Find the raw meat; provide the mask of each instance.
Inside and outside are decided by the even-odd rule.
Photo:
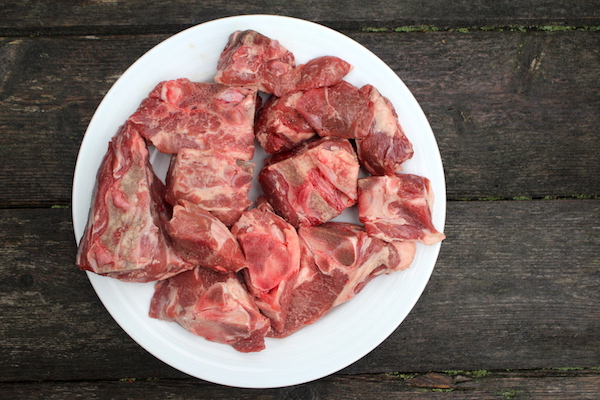
[[[366,85],[360,90],[367,92],[369,97],[369,112],[363,114],[364,121],[358,124],[368,129],[368,135],[357,141],[357,153],[362,165],[373,175],[392,175],[402,170],[402,163],[413,157],[413,150],[412,145],[404,133],[399,123],[397,114],[391,102],[383,96],[372,85]]]
[[[159,83],[130,118],[139,128],[141,134],[155,145],[161,153],[176,154],[180,148],[210,149],[226,154],[235,159],[250,160],[254,153],[254,135],[253,126],[255,113],[257,93],[254,89],[209,83],[192,82],[183,78]]]
[[[149,315],[150,317],[168,321],[175,321],[187,330],[210,341],[231,345],[235,349],[241,352],[256,352],[265,349],[264,338],[270,326],[269,320],[261,314],[252,299],[236,276],[232,273],[225,274],[212,271],[201,267],[197,267],[166,280],[156,283],[155,292],[151,301]]]
[[[326,56],[316,58],[296,67],[294,56],[276,40],[271,39],[253,30],[237,31],[231,35],[225,48],[221,54],[217,66],[217,74],[214,78],[215,82],[231,85],[239,85],[253,87],[260,91],[280,97],[286,93],[320,87],[333,85],[339,82],[351,69],[351,65],[338,57]]]
[[[248,262],[248,268],[243,270],[246,284],[262,313],[270,319],[272,328],[281,332],[287,313],[291,292],[299,269],[300,257],[299,239],[295,228],[289,224],[275,213],[270,205],[265,201],[254,208],[245,212],[233,226],[231,231],[238,240]]]
[[[77,252],[77,265],[82,269],[109,276],[125,281],[146,282],[163,279],[187,269],[191,269],[194,265],[184,260],[172,244],[165,230],[165,225],[170,213],[170,207],[163,199],[165,187],[151,169],[145,140],[139,134],[134,124],[125,123],[111,141],[99,170],[88,222]]]
[[[273,92],[277,97],[289,93],[323,87],[332,86],[340,82],[343,78],[351,70],[352,66],[344,60],[334,56],[323,56],[311,60],[306,63],[301,65],[281,76],[278,85],[275,86]]]
[[[286,93],[292,91],[304,91],[315,88],[332,86],[338,83],[348,74],[352,67],[349,63],[335,56],[323,56],[311,60],[304,64],[300,65],[294,70],[291,87],[281,93]]]
[[[303,225],[316,225],[327,221],[337,216],[345,209],[355,204],[357,197],[357,182],[360,165],[349,140],[337,138],[321,138],[314,141],[308,142],[288,152],[272,155],[265,161],[265,165],[259,174],[258,180],[262,187],[265,196],[277,213],[282,216],[291,224],[296,227]]]
[[[437,231],[432,222],[432,210],[434,198],[429,179],[414,174],[400,174],[393,176],[375,176],[359,179],[358,184],[359,197],[358,201],[359,217],[369,234],[386,241],[403,240],[415,240],[430,245],[445,239],[445,235]]]
[[[296,110],[296,102],[302,96],[302,92],[295,92],[281,97],[271,96],[260,111],[255,126],[255,134],[258,141],[267,153],[271,154],[289,150],[315,136],[316,132]]]
[[[274,93],[274,88],[280,84],[281,76],[286,74],[295,68],[295,62],[294,55],[282,46],[277,40],[273,40],[253,30],[237,31],[230,35],[228,42],[219,59],[217,66],[217,73],[214,80],[219,83],[230,85],[241,85],[255,88],[266,93]]]
[[[362,138],[368,134],[367,126],[360,125],[366,122],[363,118],[358,118],[361,114],[367,112],[369,104],[368,93],[365,89],[359,89],[346,81],[342,81],[332,86],[307,90],[297,101],[297,110],[304,118],[317,132],[321,137],[332,136],[346,138]]]
[[[238,160],[212,150],[204,150],[183,148],[173,157],[167,174],[166,183],[167,187],[166,198],[169,203],[175,205],[179,199],[184,199],[196,204],[208,211],[220,220],[227,226],[231,226],[251,204],[248,196],[251,186],[254,168],[254,164],[248,161]]]
[[[246,266],[246,261],[237,241],[228,228],[219,220],[207,211],[197,205],[185,200],[181,200],[173,209],[173,217],[167,224],[168,231],[174,242],[188,253],[187,257],[194,260],[199,265],[223,272],[237,272]]]
[[[303,327],[317,321],[333,308],[349,300],[364,288],[366,284],[376,276],[407,268],[414,258],[415,244],[407,241],[403,246],[393,246],[381,240],[369,236],[362,227],[354,224],[337,222],[329,222],[315,227],[302,227],[298,230],[301,250],[301,266],[293,292],[288,314],[283,330],[279,332],[270,331],[269,336],[278,337],[286,337]]]

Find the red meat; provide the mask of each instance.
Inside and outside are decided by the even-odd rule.
[[[212,271],[201,267],[197,267],[156,284],[154,294],[150,306],[149,316],[158,319],[177,322],[187,330],[210,341],[231,345],[235,349],[241,352],[256,352],[265,349],[264,338],[270,327],[269,320],[260,313],[256,305],[237,277],[231,273],[225,274]]]
[[[236,31],[231,35],[225,48],[221,54],[217,66],[217,73],[215,77],[215,82],[231,85],[240,85],[253,87],[260,91],[280,97],[286,93],[320,87],[333,85],[339,82],[351,69],[351,65],[339,58],[332,56],[319,57],[296,67],[293,54],[283,47],[280,43],[252,30]]]
[[[270,154],[288,150],[310,139],[316,135],[316,132],[296,110],[296,102],[302,96],[302,92],[294,92],[281,97],[271,96],[260,111],[255,126],[255,134],[257,139],[266,152]]]
[[[236,159],[250,160],[254,153],[254,136],[253,127],[257,94],[255,90],[249,88],[229,86],[211,83],[196,83],[183,78],[159,83],[130,118],[139,128],[141,134],[155,145],[161,153],[175,154],[181,148],[211,149],[228,155]]]
[[[412,145],[404,133],[399,123],[397,114],[391,102],[379,93],[380,92],[369,84],[360,89],[369,95],[369,112],[362,115],[363,120],[358,124],[368,130],[368,135],[357,141],[357,153],[362,165],[373,175],[392,175],[402,170],[402,164],[413,156],[413,150]]]
[[[88,222],[77,252],[77,265],[82,269],[109,276],[125,281],[146,282],[163,279],[187,269],[191,269],[193,265],[182,258],[166,233],[165,224],[170,215],[170,207],[163,199],[165,187],[151,169],[146,144],[133,124],[127,122],[112,139],[99,170]]]
[[[308,142],[288,152],[270,156],[265,162],[266,164],[259,174],[258,179],[266,198],[278,214],[282,216],[291,224],[296,227],[303,225],[316,225],[327,221],[337,216],[345,209],[355,204],[357,197],[357,180],[360,167],[355,153],[349,141],[345,139],[335,138],[321,138],[315,141]]]
[[[182,148],[172,159],[166,179],[167,187],[166,198],[168,202],[174,205],[182,198],[198,205],[215,216],[227,226],[231,226],[251,204],[248,196],[251,186],[254,168],[254,164],[248,161],[236,160],[226,155],[210,150],[203,150]]]
[[[188,252],[187,258],[195,261],[197,265],[223,272],[236,272],[247,266],[243,253],[236,239],[222,222],[207,211],[196,205],[186,200],[181,200],[173,209],[173,217],[167,224],[168,232],[176,244]]]
[[[304,64],[300,65],[286,74],[282,75],[278,85],[274,89],[274,95],[279,96],[298,91],[304,91],[316,88],[332,86],[340,82],[343,78],[352,68],[350,64],[340,58],[333,56],[323,56],[311,60]]]
[[[437,231],[433,225],[431,212],[433,205],[434,198],[429,179],[411,174],[400,174],[393,176],[374,176],[363,178],[358,181],[359,194],[358,205],[360,221],[364,224],[368,233],[385,241],[404,240],[416,240],[429,245],[445,239],[445,235]]]
[[[311,89],[306,91],[297,101],[297,110],[304,118],[317,132],[321,137],[332,136],[346,138],[361,138],[368,134],[367,127],[362,125],[365,121],[359,117],[363,113],[367,112],[369,104],[368,93],[365,89],[359,89],[344,80],[333,86]]]
[[[295,69],[295,60],[293,54],[283,47],[277,40],[273,40],[253,30],[235,31],[230,37],[226,46],[220,56],[217,66],[217,73],[214,80],[219,83],[230,85],[241,85],[255,88],[266,93],[274,93],[274,89],[278,86],[282,76]]]
[[[238,240],[248,262],[248,268],[243,270],[246,284],[249,290],[254,296],[259,309],[270,319],[272,328],[281,332],[287,313],[291,292],[299,269],[300,257],[299,239],[295,228],[274,213],[272,207],[265,201],[256,207],[245,212],[233,226],[231,231]]]
[[[279,332],[270,331],[269,336],[278,337],[286,337],[307,325],[314,323],[335,307],[349,300],[364,288],[367,283],[377,276],[407,268],[414,258],[415,244],[410,242],[397,247],[376,238],[370,237],[361,226],[347,223],[329,222],[315,227],[301,227],[298,232],[300,238],[301,256],[300,271],[293,291],[287,318],[283,330]]]

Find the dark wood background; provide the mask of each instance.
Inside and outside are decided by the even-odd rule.
[[[0,3],[0,398],[183,399],[326,399],[396,398],[411,399],[600,399],[600,11],[600,1],[519,0],[446,1],[309,1],[296,4],[288,1],[22,1],[7,0]],[[186,28],[219,17],[253,13],[282,14],[318,22],[350,36],[383,58],[409,87],[425,111],[438,141],[446,174],[448,205],[445,242],[429,285],[408,318],[381,346],[346,369],[315,382],[287,388],[260,390],[228,388],[189,377],[158,361],[127,336],[103,308],[87,279],[74,265],[76,245],[71,222],[71,185],[78,149],[89,120],[105,93],[130,64],[162,40]]]

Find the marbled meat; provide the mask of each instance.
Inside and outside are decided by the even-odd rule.
[[[165,225],[170,216],[170,207],[164,200],[164,185],[154,173],[149,162],[149,155],[145,140],[139,134],[135,125],[127,121],[109,143],[108,150],[99,169],[87,226],[79,245],[76,263],[82,269],[125,281],[146,282],[167,278],[184,270],[190,269],[195,265],[183,259],[166,232]]]
[[[428,245],[436,243],[445,239],[445,235],[437,231],[433,224],[431,211],[433,206],[434,196],[429,179],[413,174],[398,174],[393,176],[375,176],[359,179],[358,184],[359,197],[358,201],[359,219],[364,225],[369,234],[386,241],[405,240],[422,242]]]
[[[373,175],[394,175],[402,170],[402,164],[413,156],[413,149],[411,143],[406,136],[398,120],[398,116],[392,103],[370,84],[361,88],[361,92],[368,93],[369,102],[368,111],[362,115],[363,121],[358,124],[368,131],[367,135],[357,140],[357,153],[362,166]]]
[[[355,204],[357,197],[357,181],[360,166],[352,145],[347,139],[335,138],[321,138],[317,140],[305,143],[285,153],[280,153],[268,157],[258,177],[265,196],[278,214],[282,216],[295,227],[315,225],[325,222],[341,214],[343,210]]]
[[[223,272],[236,272],[246,267],[246,261],[238,242],[229,229],[217,218],[199,206],[186,200],[181,200],[173,209],[173,216],[167,225],[167,231],[175,243],[187,252],[186,257],[194,261],[197,265]]]
[[[368,134],[368,126],[363,125],[366,121],[359,116],[368,111],[369,102],[366,89],[360,89],[343,80],[335,85],[307,90],[296,102],[296,109],[300,114],[317,132],[322,137],[331,136],[345,138],[362,138]]]
[[[271,321],[271,328],[281,332],[286,318],[291,294],[300,265],[300,252],[299,241],[296,229],[279,216],[275,214],[272,208],[266,201],[262,201],[258,206],[244,213],[231,229],[240,244],[249,266],[242,271],[247,286],[250,292],[254,297],[259,308]]]
[[[297,100],[302,96],[303,92],[295,92],[286,94],[281,97],[271,96],[266,102],[259,112],[255,126],[255,136],[262,147],[267,153],[272,154],[289,150],[306,141],[314,137],[316,132],[297,111],[296,106]]]
[[[230,85],[241,85],[254,88],[266,93],[274,93],[279,85],[282,77],[294,69],[296,65],[294,55],[284,47],[276,40],[271,39],[253,30],[237,31],[230,35],[228,42],[220,56],[217,66],[217,73],[214,78],[215,82]]]
[[[187,330],[210,341],[230,345],[235,349],[241,352],[256,352],[265,349],[264,338],[270,327],[269,319],[262,315],[253,300],[235,274],[231,273],[219,273],[202,267],[198,267],[155,284],[155,292],[151,300],[149,316],[158,319],[177,322]]]
[[[210,149],[227,154],[235,159],[250,160],[254,154],[254,132],[253,127],[257,101],[257,91],[247,87],[221,85],[213,83],[192,82],[185,78],[175,80],[165,81],[158,84],[129,119],[138,126],[140,133],[154,145],[162,153],[175,154],[182,148]]]
[[[377,276],[407,268],[414,258],[415,246],[413,242],[406,242],[400,246],[393,246],[381,240],[369,236],[361,226],[342,222],[329,222],[318,226],[302,227],[298,230],[300,240],[301,256],[300,270],[292,294],[288,314],[282,331],[276,332],[272,330],[268,335],[274,337],[286,337],[302,328],[315,322],[324,316],[333,308],[351,299],[364,288],[367,283]]]
[[[215,216],[227,226],[231,226],[239,218],[241,214],[251,206],[251,202],[248,198],[253,176],[254,165],[251,161],[238,160],[213,150],[204,150],[184,148],[172,157],[166,180],[166,200],[174,206],[181,199],[187,200],[198,205]]]

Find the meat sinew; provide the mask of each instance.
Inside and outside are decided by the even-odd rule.
[[[296,104],[298,99],[302,96],[302,92],[294,92],[281,97],[271,96],[260,111],[255,126],[255,134],[258,141],[268,154],[272,154],[289,150],[315,136],[316,132],[296,110]]]
[[[318,226],[302,227],[298,230],[301,252],[301,265],[293,292],[288,313],[284,327],[281,332],[270,331],[269,336],[278,337],[286,337],[307,325],[314,323],[335,307],[349,300],[362,290],[369,281],[379,275],[407,268],[413,260],[415,249],[414,243],[407,242],[404,246],[395,247],[381,240],[369,236],[362,227],[351,223],[329,222]]]
[[[231,226],[251,204],[248,197],[251,186],[254,167],[254,164],[248,161],[238,160],[212,150],[204,150],[183,148],[172,158],[166,180],[167,189],[166,194],[167,201],[175,206],[180,199],[187,200],[198,205],[215,216],[227,226]]]
[[[414,240],[429,245],[445,239],[445,235],[437,231],[432,222],[432,210],[434,198],[429,179],[413,174],[400,174],[392,176],[375,176],[359,179],[358,184],[359,199],[358,200],[359,218],[369,234],[386,241],[403,240]]]
[[[141,134],[155,145],[161,153],[175,154],[182,148],[211,149],[228,155],[236,159],[250,160],[254,153],[254,134],[253,127],[256,104],[257,92],[252,88],[222,85],[213,83],[192,82],[183,78],[159,83],[130,118],[139,128]]]
[[[231,345],[235,349],[241,352],[256,352],[265,349],[264,338],[270,326],[269,319],[261,314],[250,296],[236,276],[232,273],[225,274],[212,271],[201,267],[197,267],[156,284],[154,296],[151,301],[149,316],[153,318],[169,321],[175,321],[187,330],[210,341]]]
[[[254,208],[244,213],[241,217],[233,226],[231,231],[238,240],[248,262],[248,267],[242,271],[249,291],[254,297],[259,308],[271,321],[272,328],[281,332],[287,313],[291,292],[299,269],[300,257],[299,239],[295,228],[276,214],[268,203],[264,201]]]
[[[255,88],[266,93],[274,93],[276,87],[280,86],[281,77],[295,68],[295,62],[294,55],[282,46],[277,40],[273,40],[253,30],[235,31],[230,37],[227,44],[220,56],[217,66],[217,73],[214,78],[215,82],[230,85],[241,85]]]
[[[197,205],[185,200],[181,200],[173,209],[173,216],[167,226],[168,232],[175,243],[187,252],[186,258],[194,261],[198,265],[223,272],[237,272],[246,266],[246,261],[237,241],[228,228],[219,220],[207,211]]]
[[[413,150],[412,145],[404,133],[399,123],[397,114],[391,102],[385,97],[381,95],[377,89],[370,85],[365,85],[360,91],[368,93],[369,99],[368,112],[362,115],[363,120],[358,125],[368,130],[367,136],[357,140],[357,153],[362,165],[373,175],[392,175],[402,170],[402,164],[413,156]]]
[[[349,140],[337,138],[320,138],[297,147],[291,151],[270,156],[258,177],[266,198],[278,214],[282,216],[291,224],[296,227],[303,225],[316,225],[327,221],[337,216],[345,209],[356,203],[357,195],[357,182],[360,165]]]
[[[77,265],[82,269],[126,281],[145,282],[166,278],[187,269],[191,269],[193,265],[181,258],[166,233],[164,224],[169,217],[170,207],[163,199],[164,193],[164,186],[151,169],[145,140],[140,136],[133,124],[126,122],[112,139],[99,170],[88,222],[77,252]]]

